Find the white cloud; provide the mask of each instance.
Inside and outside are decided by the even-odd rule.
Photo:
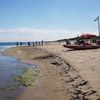
[[[82,33],[92,33],[96,34],[97,32],[87,30],[89,31],[86,31],[82,32],[84,31],[76,31],[64,29],[40,29],[26,28],[18,28],[16,29],[0,29],[0,41],[29,41],[44,40],[55,40],[60,39],[73,37],[81,34]]]

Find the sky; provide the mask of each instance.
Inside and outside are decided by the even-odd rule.
[[[95,18],[100,15],[100,0],[0,0],[0,42],[15,41],[31,41],[52,40],[56,40],[60,39],[73,37],[79,35],[80,35],[83,33],[90,33],[98,35],[98,31],[97,22],[94,21]]]

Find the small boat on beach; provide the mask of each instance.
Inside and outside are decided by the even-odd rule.
[[[90,44],[88,45],[63,45],[63,47],[72,49],[77,50],[82,50],[91,49],[95,49],[100,48],[100,45],[96,45]]]

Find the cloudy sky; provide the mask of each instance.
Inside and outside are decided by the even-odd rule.
[[[27,41],[46,40],[53,40],[67,38],[79,35],[82,33],[90,33],[97,34],[98,36],[97,22],[94,22],[94,20],[100,13],[100,0],[0,0],[0,41]]]

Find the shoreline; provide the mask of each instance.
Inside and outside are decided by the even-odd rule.
[[[34,48],[34,49],[33,51],[33,47],[19,47],[17,48],[13,48],[7,49],[4,53],[4,54],[16,57],[24,62],[25,62],[38,65],[38,66],[40,70],[40,74],[38,79],[37,80],[35,85],[34,86],[26,87],[22,94],[21,95],[18,100],[34,100],[32,99],[39,100],[52,100],[50,99],[55,100],[55,99],[60,100],[62,100],[60,99],[66,100],[65,91],[63,91],[64,88],[63,83],[64,85],[63,80],[61,82],[61,78],[59,80],[58,76],[62,77],[59,74],[57,70],[57,68],[52,68],[55,67],[55,66],[49,63],[49,59],[47,60],[38,59],[35,57],[40,57],[45,56],[51,53],[45,52],[45,51],[38,48]],[[27,58],[24,56],[23,55],[27,55],[27,53],[29,54],[29,52],[28,53],[27,50],[29,51],[29,48],[31,53],[32,52],[34,53],[32,54],[27,56]],[[20,54],[19,50],[17,49],[21,49],[22,51],[21,53],[22,55],[17,55]],[[57,72],[55,72],[56,69]],[[24,49],[25,51],[23,51]],[[61,91],[60,89],[61,87]],[[27,59],[28,58],[30,59]]]
[[[46,46],[42,46],[38,47],[20,47],[8,49],[3,53],[12,56],[14,56],[20,59],[25,62],[30,63],[36,64],[39,66],[40,70],[40,76],[35,86],[26,88],[24,92],[22,93],[20,98],[18,99],[21,100],[28,100],[26,99],[33,100],[31,99],[40,100],[60,100],[68,100],[72,99],[77,100],[78,97],[81,100],[80,98],[87,98],[90,100],[97,100],[99,97],[98,93],[90,85],[88,81],[83,78],[74,66],[70,66],[73,64],[68,63],[71,61],[69,61],[59,54],[59,52],[52,52],[50,51],[50,47]],[[53,46],[51,45],[50,45],[51,47]],[[52,86],[53,83],[54,86]],[[37,94],[35,93],[36,91],[37,93]],[[51,84],[50,83],[51,81]]]

